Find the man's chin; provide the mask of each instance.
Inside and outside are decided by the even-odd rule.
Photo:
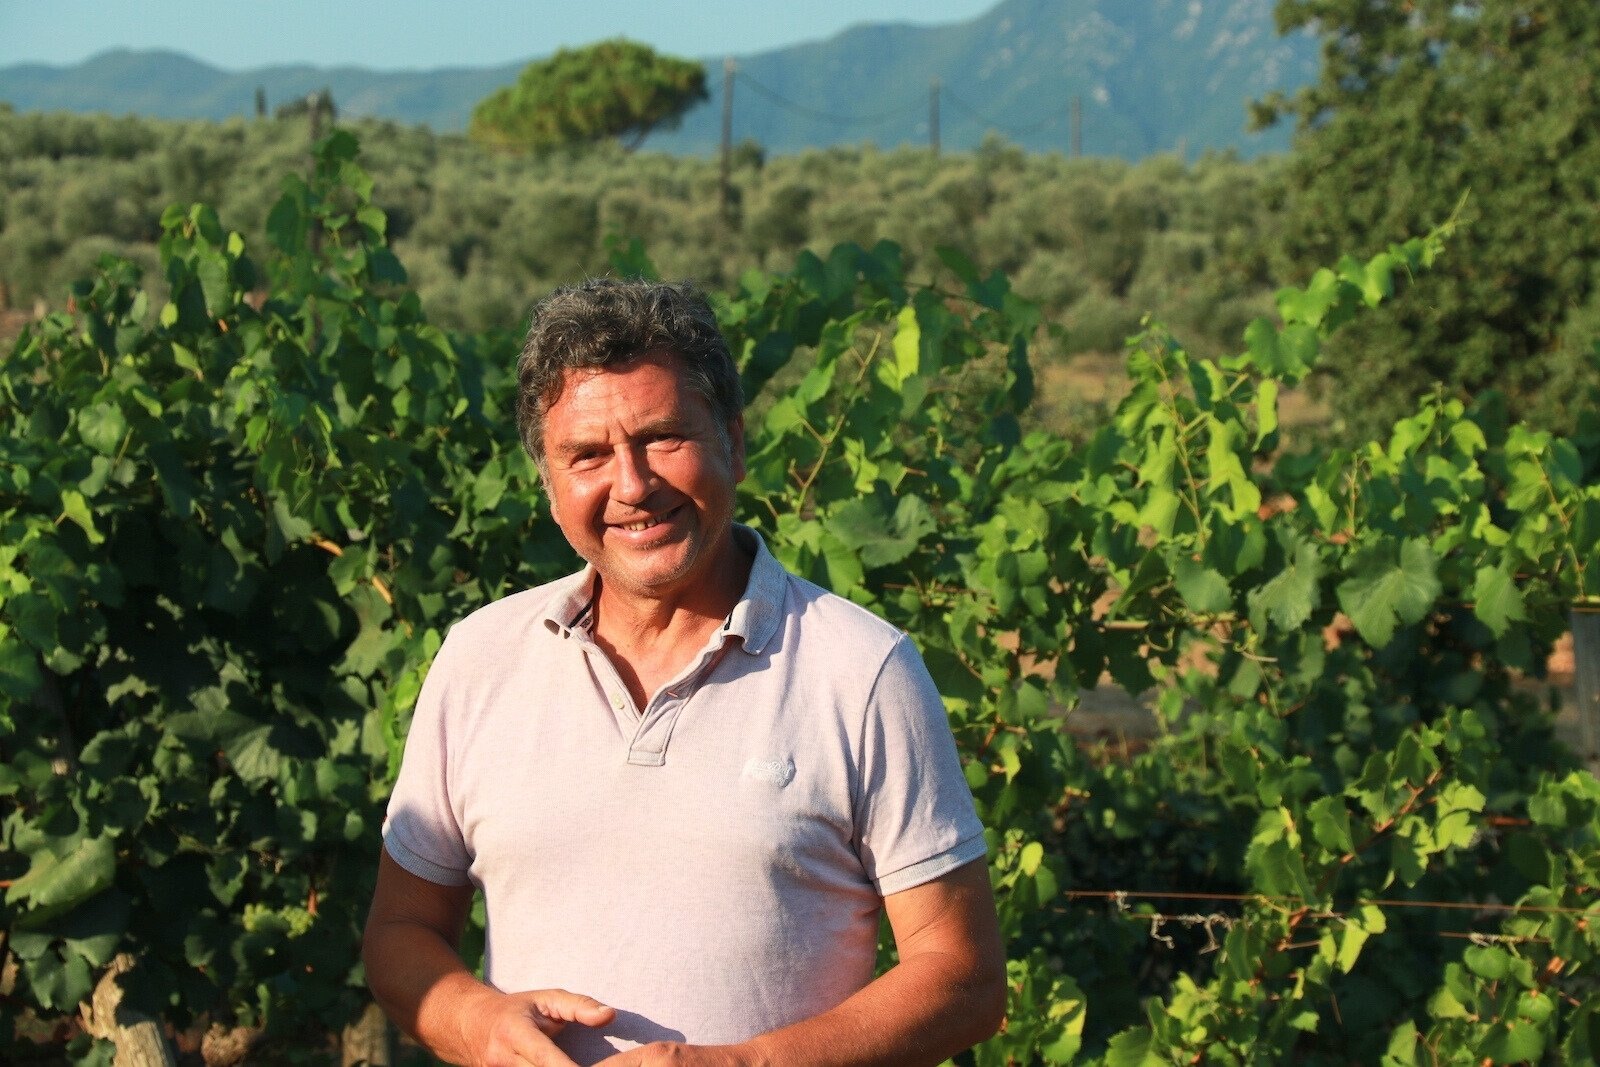
[[[673,551],[679,545],[669,544],[633,553],[637,558],[622,560],[613,559],[610,566],[601,568],[602,578],[615,588],[653,597],[673,594],[680,586],[686,588],[693,583],[693,556]]]

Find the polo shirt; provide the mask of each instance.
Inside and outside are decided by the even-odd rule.
[[[753,561],[746,589],[724,624],[691,662],[638,709],[588,628],[595,585],[593,568],[485,606],[451,629],[424,683],[384,827],[386,849],[410,873],[442,885],[473,884],[483,891],[486,910],[485,980],[505,992],[556,987],[587,994],[617,1009],[616,1021],[601,1030],[569,1025],[557,1042],[580,1065],[651,1040],[732,1043],[826,1011],[872,980],[882,897],[917,886],[984,855],[985,845],[939,695],[911,641],[867,610],[786,572],[751,529],[734,527]]]

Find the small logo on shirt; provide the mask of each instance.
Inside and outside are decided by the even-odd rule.
[[[743,766],[742,777],[781,788],[789,784],[795,773],[795,765],[790,758],[773,758],[751,757]]]

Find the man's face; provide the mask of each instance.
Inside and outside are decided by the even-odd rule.
[[[634,596],[661,597],[688,590],[710,577],[728,545],[736,485],[744,475],[742,417],[720,428],[707,400],[684,383],[679,359],[671,353],[656,350],[614,369],[567,372],[562,393],[545,416],[546,483],[553,515],[572,547],[599,570],[604,588]]]

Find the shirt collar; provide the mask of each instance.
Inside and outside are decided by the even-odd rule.
[[[780,625],[787,588],[787,572],[770,552],[760,534],[747,526],[735,524],[732,532],[739,544],[753,552],[753,559],[745,591],[724,623],[724,634],[740,638],[743,650],[750,655],[758,655],[770,644]]]
[[[741,524],[733,524],[732,535],[741,546],[754,555],[744,593],[723,623],[722,638],[737,637],[746,654],[759,655],[769,644],[780,626],[788,573],[769,551],[762,537],[755,530]],[[583,570],[560,581],[543,620],[548,631],[565,638],[590,636],[597,574],[591,564]]]
[[[557,580],[546,612],[542,620],[548,631],[564,638],[587,637],[592,625],[592,614],[596,576],[592,565],[587,565],[582,571]]]

